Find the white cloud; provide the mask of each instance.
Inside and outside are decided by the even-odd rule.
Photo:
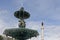
[[[0,20],[0,34],[2,34],[7,25],[6,24],[3,20]]]
[[[23,6],[25,1],[27,0],[13,0],[13,4],[16,6],[18,7],[16,8],[19,8]]]
[[[53,40],[54,39],[54,40],[60,40],[60,32],[59,31],[60,30],[60,26],[57,26],[57,25],[44,25],[45,31],[44,31],[44,34],[45,36],[44,36],[44,40]],[[40,28],[41,28],[41,22],[30,22],[28,23],[29,29],[31,27],[31,29],[34,29],[40,32],[39,33],[41,33],[41,29]],[[30,40],[33,40],[34,39],[34,40],[37,40],[37,39],[40,40],[41,39],[41,35],[39,35],[38,37],[35,38],[31,38]],[[40,30],[40,31],[39,30]]]
[[[35,0],[37,1],[33,0],[34,1],[28,0],[14,0],[16,6],[20,7],[22,2],[24,2],[26,6],[24,6],[28,8],[26,9],[30,9],[31,13],[32,15],[33,13],[34,18],[36,18],[36,14],[39,18],[36,19],[38,19],[42,17],[43,19],[43,17],[46,18],[47,16],[48,19],[59,20],[60,20],[60,1],[59,0],[55,1],[57,0]],[[60,24],[59,26],[55,25],[44,25],[45,29],[45,31],[44,35],[45,35],[44,39],[47,40],[60,40],[60,31],[59,33],[60,29]],[[27,24],[27,28],[34,29],[38,31],[40,34],[41,31],[40,27],[41,29],[41,22],[37,21],[39,22],[34,21],[31,21],[26,23]],[[0,34],[3,33],[4,29],[9,28],[11,28],[9,24],[4,21],[5,20],[0,19]],[[40,40],[42,38],[40,36],[42,35],[40,35],[36,38],[31,38],[31,40]],[[9,13],[5,10],[3,11],[4,10],[0,10],[0,14],[4,13],[3,14]],[[15,23],[14,25],[16,25]],[[12,26],[12,28],[13,28],[13,27]]]
[[[9,11],[4,9],[0,9],[0,19],[4,19],[2,18],[7,19],[8,16],[10,12]]]
[[[5,14],[9,12],[6,10],[1,10],[0,8],[0,15],[3,14]]]
[[[56,40],[60,40],[60,34],[59,29],[60,31],[60,26],[52,25],[44,25],[45,30],[44,33],[45,36],[44,37],[45,40],[54,40],[52,39]],[[41,32],[41,28],[40,30],[41,26],[41,22],[31,21],[26,23],[27,24],[27,28],[33,29],[38,31],[39,33],[40,34]],[[2,20],[0,20],[0,34],[3,33],[4,30],[8,28],[13,28],[15,27],[11,27],[7,24],[9,23],[7,23]],[[40,35],[39,36],[31,38],[30,40],[38,40],[36,39],[40,40],[41,39],[41,35]]]
[[[3,34],[4,30],[7,29],[12,28],[16,28],[17,26],[16,22],[13,26],[13,27],[8,23],[3,20],[0,19],[0,34]]]
[[[9,18],[7,18],[9,13],[10,13],[8,10],[0,9],[0,34],[2,34],[5,29],[10,28],[14,28],[10,26],[14,25],[13,24],[16,25],[13,23],[12,25],[10,23],[12,22],[9,23],[5,21],[8,21],[3,19],[7,19]],[[11,19],[9,19],[9,20],[10,20]]]
[[[20,5],[17,7],[21,7],[21,3],[24,3],[24,7],[26,8],[26,6],[29,11],[30,9],[33,19],[37,17],[40,18],[46,19],[47,17],[47,19],[56,20],[60,20],[60,10],[59,12],[60,8],[60,1],[58,0],[15,0],[15,4]]]

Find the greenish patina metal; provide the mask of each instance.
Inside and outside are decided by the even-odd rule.
[[[7,36],[10,36],[16,39],[20,40],[24,40],[34,37],[36,37],[40,34],[36,31],[38,30],[34,30],[25,28],[26,26],[24,19],[26,19],[30,17],[30,14],[28,12],[24,11],[24,10],[23,6],[20,10],[15,12],[14,15],[15,17],[19,19],[19,28],[6,29],[3,33],[4,34]]]
[[[3,40],[3,38],[1,34],[0,36],[0,40]]]

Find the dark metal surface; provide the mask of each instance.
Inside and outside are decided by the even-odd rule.
[[[26,11],[25,11],[21,8],[20,10],[15,12],[14,15],[16,18],[21,19],[26,19],[30,17],[30,14]]]
[[[35,30],[28,29],[24,28],[15,28],[13,29],[6,29],[4,32],[4,34],[8,36],[12,36],[14,38],[18,39],[25,38],[23,39],[28,39],[32,37],[37,37],[37,35],[39,35],[37,31]]]

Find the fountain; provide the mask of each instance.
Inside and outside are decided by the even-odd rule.
[[[15,28],[9,29],[4,30],[3,34],[5,34],[7,36],[11,36],[11,37],[16,39],[19,40],[25,40],[29,39],[33,37],[36,37],[40,34],[36,31],[38,30],[34,30],[26,28],[26,25],[24,19],[26,19],[30,17],[30,15],[27,11],[26,12],[22,6],[21,9],[15,12],[14,11],[14,16],[19,19],[19,26],[18,24],[19,28]]]

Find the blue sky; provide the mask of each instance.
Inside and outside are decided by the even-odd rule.
[[[2,12],[0,16],[3,20],[4,18],[4,21],[10,22],[14,20],[16,20],[16,19],[13,14],[14,14],[15,11],[19,10],[22,5],[21,6],[22,2],[24,4],[23,7],[24,7],[26,11],[30,12],[31,16],[28,20],[29,21],[44,21],[48,24],[49,22],[52,26],[52,24],[55,25],[60,25],[60,17],[59,19],[60,15],[60,10],[59,12],[60,8],[60,4],[59,0],[23,0],[25,1],[21,0],[22,1],[18,0],[9,0],[11,1],[7,0],[1,0],[0,3],[0,11],[6,11],[8,13],[4,14],[4,12],[2,15]],[[9,21],[7,20],[12,19]],[[3,17],[3,15],[4,15],[4,16]],[[7,17],[8,16],[10,17]]]
[[[23,6],[25,9],[27,11],[31,14],[31,17],[30,18],[26,20],[27,28],[29,28],[30,26],[30,28],[38,30],[40,33],[39,29],[40,31],[39,26],[41,26],[41,22],[43,21],[44,22],[45,30],[45,35],[48,35],[46,36],[45,36],[45,40],[49,40],[47,39],[52,40],[52,39],[56,40],[60,40],[59,38],[60,36],[59,32],[60,28],[60,0],[0,0],[0,30],[1,28],[0,35],[2,31],[7,28],[11,28],[17,26],[18,24],[18,19],[14,17],[14,12],[18,10]],[[38,39],[39,40],[39,38],[40,36],[35,39]],[[31,40],[34,39],[33,37]],[[22,4],[23,2],[23,5]],[[32,28],[32,26],[33,26],[33,27]],[[52,37],[52,35],[53,35],[53,36]]]

